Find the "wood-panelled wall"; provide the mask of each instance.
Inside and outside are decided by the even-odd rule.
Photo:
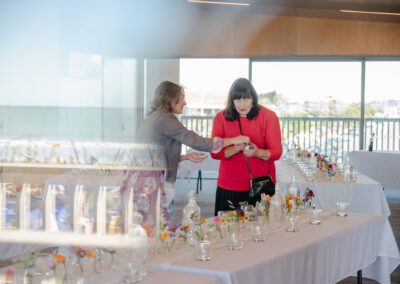
[[[148,36],[143,45],[146,55],[176,57],[200,57],[241,56],[245,57],[252,56],[400,56],[400,23],[393,23],[336,19],[289,16],[274,16],[262,14],[215,12],[207,12],[200,15],[188,17],[170,22],[166,25],[159,25],[157,31],[153,31],[152,36]]]

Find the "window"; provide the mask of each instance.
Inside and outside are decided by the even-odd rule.
[[[184,115],[215,115],[219,110],[224,109],[229,89],[234,80],[241,77],[248,78],[249,59],[180,59],[180,82],[185,88],[187,105]]]
[[[359,147],[359,126],[361,91],[361,61],[351,62],[322,62],[298,61],[296,62],[252,62],[253,83],[259,95],[260,103],[275,111],[280,116],[283,141],[289,144],[298,144],[303,148],[310,149],[314,148],[326,154],[333,152],[342,157],[346,153]]]
[[[400,150],[400,86],[399,82],[400,66],[400,61],[366,61],[366,68],[365,97],[365,130],[364,149],[366,147],[374,133],[374,148],[388,150]]]

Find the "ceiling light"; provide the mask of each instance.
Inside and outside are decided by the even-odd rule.
[[[400,16],[400,13],[396,13],[382,12],[366,11],[349,10],[340,10],[340,12],[348,13],[352,13],[369,14],[386,15]]]
[[[229,2],[213,1],[199,0],[187,0],[187,2],[195,3],[210,4],[224,5],[241,6],[250,6],[250,3],[231,2]]]

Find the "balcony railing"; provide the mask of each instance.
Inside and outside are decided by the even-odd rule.
[[[315,118],[293,117],[280,117],[280,122],[282,134],[282,140],[289,144],[294,143],[298,144],[305,149],[317,148],[324,153],[329,154],[334,150],[339,156],[343,156],[347,153],[351,151],[360,149],[360,119],[354,118]],[[367,149],[372,133],[375,133],[374,146],[374,150],[389,150],[400,151],[400,118],[369,118],[365,120],[363,132],[363,149]],[[211,134],[214,116],[181,116],[180,119],[185,126],[203,136],[210,138]]]

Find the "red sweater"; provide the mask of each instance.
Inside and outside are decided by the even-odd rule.
[[[248,136],[252,143],[256,144],[259,149],[267,149],[272,153],[268,162],[256,157],[248,158],[253,176],[256,177],[270,174],[274,181],[276,181],[275,168],[274,161],[279,159],[282,153],[281,132],[278,117],[274,112],[264,107],[260,106],[260,111],[256,117],[250,120],[245,117],[240,117],[244,137]],[[242,151],[234,155],[229,158],[225,158],[225,148],[218,153],[210,155],[215,159],[221,160],[217,185],[225,189],[240,191],[248,191],[250,188],[250,177],[247,168],[244,156]],[[219,111],[215,117],[212,132],[212,137],[232,138],[240,135],[240,131],[238,121],[229,121],[224,118],[223,111]],[[270,161],[270,173],[268,173],[269,161]]]

